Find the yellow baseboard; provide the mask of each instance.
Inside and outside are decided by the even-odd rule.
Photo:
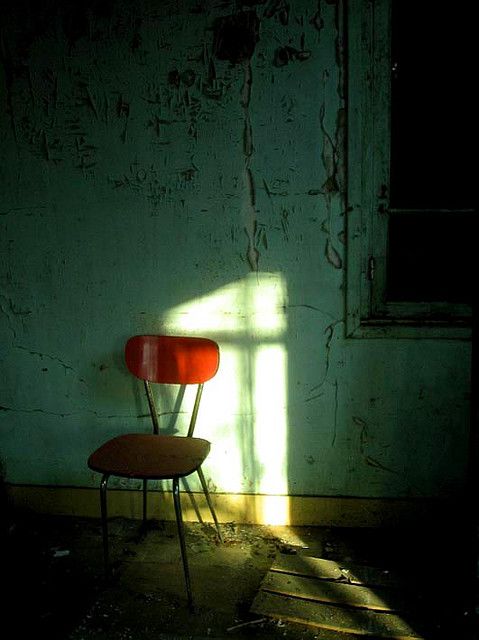
[[[249,524],[307,526],[377,527],[426,522],[436,517],[441,507],[435,499],[386,499],[374,498],[254,495],[244,494],[212,494],[213,503],[220,522],[235,522]],[[26,509],[37,513],[99,518],[99,490],[87,488],[8,485],[7,490],[12,506],[18,509]],[[142,491],[111,489],[108,493],[108,517],[122,517],[138,519],[142,518]],[[149,491],[148,496],[148,517],[172,521],[175,517],[171,492]],[[198,512],[205,521],[211,520],[204,496],[199,493],[182,493],[183,518],[187,521],[198,521]]]

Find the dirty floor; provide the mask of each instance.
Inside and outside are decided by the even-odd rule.
[[[278,554],[306,554],[322,558],[356,562],[403,572],[413,593],[421,591],[422,597],[418,623],[424,631],[424,638],[475,638],[471,611],[467,604],[472,582],[467,582],[468,558],[463,536],[456,530],[423,529],[385,530],[248,526],[233,522],[223,524],[224,544],[218,543],[214,528],[209,524],[185,523],[192,582],[197,612],[188,612],[175,523],[151,521],[142,532],[140,522],[119,518],[110,520],[110,539],[113,575],[108,582],[103,577],[101,530],[98,520],[15,513],[4,535],[3,582],[7,595],[3,597],[12,637],[25,637],[32,633],[37,637],[74,640],[137,639],[179,640],[215,638],[237,640],[243,638],[302,640],[343,640],[358,636],[324,630],[282,620],[263,619],[249,609],[268,570]]]

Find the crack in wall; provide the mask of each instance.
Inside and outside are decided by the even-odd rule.
[[[17,335],[13,320],[11,316],[12,306],[12,300],[1,294],[0,299],[3,299],[6,303],[10,311],[9,312],[0,301],[0,310],[7,319],[9,329],[11,332],[13,339],[16,340]]]
[[[0,405],[0,412],[25,413],[40,413],[46,415],[50,415],[64,418],[68,417],[86,415],[93,415],[101,419],[151,419],[151,414],[106,414],[90,409],[83,409],[76,411],[66,411],[56,412],[38,407],[32,408],[19,408]],[[158,414],[159,416],[176,415],[184,412],[173,412],[165,412]]]
[[[43,209],[44,209],[48,208],[44,205],[31,205],[33,206],[16,207],[12,207],[3,211],[0,211],[0,216],[7,216],[16,212],[29,211]],[[30,215],[34,215],[32,214],[30,213]]]
[[[369,443],[368,425],[366,421],[358,416],[353,416],[353,423],[360,427],[359,442],[359,448],[361,456],[366,464],[372,467],[392,474],[407,480],[406,474],[398,471],[383,464],[367,453],[366,449]]]
[[[340,101],[344,103],[346,92],[345,79],[345,75],[344,71],[346,67],[345,62],[345,56],[344,35],[345,31],[344,18],[344,2],[335,2],[335,19],[334,19],[336,35],[335,42],[335,47],[336,63],[338,71],[338,76],[337,93]]]
[[[37,356],[41,358],[46,358],[52,361],[59,363],[63,367],[65,371],[72,371],[76,373],[75,369],[71,366],[67,364],[59,357],[44,353],[31,350],[28,348],[21,345],[14,345],[15,348],[25,351],[31,355]]]
[[[40,408],[27,409],[11,407],[4,406],[0,406],[0,412],[27,413],[39,413],[49,415],[65,418],[76,414],[74,413],[60,412],[56,412],[50,411]]]
[[[364,450],[367,442],[368,435],[367,428],[367,423],[361,418],[357,416],[353,416],[353,421],[357,426],[361,427],[360,435],[359,436],[360,452],[363,457],[366,455]]]
[[[320,390],[324,385],[326,383],[329,372],[330,365],[331,351],[331,345],[334,335],[334,331],[336,326],[344,322],[340,320],[336,320],[326,327],[322,335],[327,335],[325,346],[326,354],[326,359],[325,369],[322,381],[318,384],[311,388],[309,392],[310,394]],[[317,395],[313,397],[309,396],[305,401],[309,401],[313,399],[322,395],[322,393],[318,393]]]
[[[0,303],[0,310],[7,319],[8,321],[8,326],[12,334],[13,340],[16,340],[17,335],[14,322],[14,318],[24,318],[32,314],[32,311],[29,309],[20,309],[16,308],[14,303],[12,299],[4,294],[0,294],[0,301],[2,298],[5,304]]]
[[[333,431],[333,435],[331,445],[333,448],[335,445],[337,434],[337,427],[338,405],[338,380],[336,379],[334,383],[335,390],[334,393],[334,410]]]
[[[335,322],[339,322],[341,321],[335,319],[333,315],[316,306],[304,303],[302,304],[289,304],[285,305],[284,309],[303,308],[319,312],[321,314],[329,318]]]
[[[405,475],[401,473],[384,465],[369,455],[365,455],[364,459],[367,465],[390,473],[396,475],[400,477],[402,477]]]
[[[323,103],[320,109],[320,128],[323,135],[323,142],[321,156],[323,166],[327,177],[320,192],[324,196],[327,210],[327,228],[325,230],[329,236],[326,241],[325,254],[327,259],[330,264],[337,269],[342,269],[342,259],[334,245],[332,237],[332,218],[331,195],[339,192],[338,179],[338,164],[336,147],[332,139],[325,126],[325,104]]]
[[[243,63],[244,81],[241,97],[241,105],[243,109],[244,118],[243,139],[244,171],[247,201],[244,206],[246,218],[244,229],[248,242],[246,257],[251,270],[257,272],[259,268],[259,261],[260,253],[257,246],[258,239],[257,235],[258,229],[256,210],[256,195],[254,177],[251,168],[251,162],[254,150],[253,141],[253,135],[249,108],[251,99],[252,83],[253,79],[251,61],[248,60]]]

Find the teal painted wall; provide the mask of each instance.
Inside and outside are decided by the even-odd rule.
[[[5,478],[12,483],[97,486],[98,477],[87,469],[86,458],[104,439],[121,432],[150,429],[142,389],[124,370],[122,346],[131,333],[172,331],[207,335],[217,339],[223,352],[221,371],[206,390],[197,433],[215,442],[206,469],[217,491],[392,497],[451,495],[462,486],[467,453],[470,344],[456,340],[345,339],[345,86],[342,7],[334,2],[247,2],[233,23],[234,2],[94,2],[78,3],[11,4],[2,28],[0,215],[1,258],[0,319],[1,344],[0,451]],[[182,429],[184,420],[171,391],[162,396],[162,426],[169,432]]]

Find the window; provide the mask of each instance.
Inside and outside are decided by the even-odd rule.
[[[472,160],[474,111],[475,101],[471,93],[475,75],[472,69],[473,18],[471,5],[464,3],[446,8],[431,0],[411,3],[400,0],[350,0],[348,22],[348,211],[347,322],[349,335],[427,336],[468,337],[470,333],[472,294],[470,279],[474,270],[475,216],[475,164]]]

